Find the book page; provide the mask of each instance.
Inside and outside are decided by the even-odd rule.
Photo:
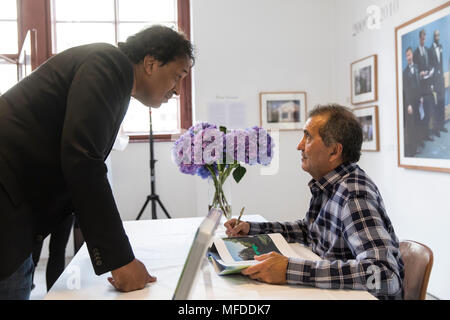
[[[274,234],[268,234],[254,235],[241,237],[221,238],[215,240],[214,243],[220,256],[225,264],[230,265],[248,265],[258,263],[254,258],[255,255],[260,255],[269,253],[273,251],[281,254],[287,257],[293,257],[304,258],[295,251],[287,242],[281,234],[278,233]]]

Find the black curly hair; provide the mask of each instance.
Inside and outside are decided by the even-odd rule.
[[[168,27],[160,25],[153,25],[127,38],[126,42],[119,42],[118,47],[133,63],[137,64],[141,62],[145,56],[150,55],[160,62],[162,66],[181,57],[187,57],[192,60],[192,66],[195,61],[193,46],[184,33],[176,31]]]

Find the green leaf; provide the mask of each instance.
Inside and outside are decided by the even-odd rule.
[[[239,183],[241,179],[242,179],[246,172],[246,169],[240,165],[235,168],[237,169],[234,169],[233,174],[232,172],[234,178],[237,184],[238,183]]]
[[[221,132],[223,132],[225,135],[227,132],[227,128],[224,126],[220,126],[219,128]]]

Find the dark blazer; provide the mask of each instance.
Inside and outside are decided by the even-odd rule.
[[[424,54],[422,55],[418,46],[414,52],[413,57],[413,62],[417,65],[419,72],[426,71],[431,72],[430,59],[428,50],[425,46],[424,48]],[[421,90],[421,94],[423,95],[427,95],[432,94],[431,87],[432,82],[432,78],[424,79],[420,77]]]
[[[419,71],[417,65],[414,63],[412,67],[415,72],[411,73],[410,67],[408,64],[403,71],[403,87],[404,111],[406,112],[409,105],[411,105],[413,109],[414,115],[418,115],[419,102],[420,96],[420,90]]]
[[[133,82],[133,65],[120,49],[108,44],[92,44],[69,49],[53,57],[0,97],[0,279],[5,278],[18,268],[25,258],[31,254],[34,243],[41,241],[71,212],[67,207],[72,207],[78,219],[96,274],[101,274],[125,265],[133,260],[134,256],[119,215],[107,177],[107,169],[104,162],[112,147],[129,103]]]
[[[434,42],[429,49],[428,55],[430,59],[430,64],[431,68],[434,68],[434,72],[433,79],[434,90],[438,92],[439,94],[443,94],[445,89],[445,84],[443,68],[443,62],[442,45],[436,45]],[[438,47],[439,57],[436,51],[436,47]]]

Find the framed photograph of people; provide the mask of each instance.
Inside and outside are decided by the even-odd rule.
[[[260,92],[260,126],[266,129],[291,130],[296,130],[303,129],[306,119],[306,112],[307,108],[306,103],[306,92]]]
[[[379,136],[378,113],[378,106],[373,105],[375,106],[371,106],[354,108],[353,111],[356,116],[361,124],[363,132],[363,136],[362,151],[379,151]]]
[[[450,10],[449,2],[423,14],[395,28],[396,46],[397,109],[398,155],[398,166],[415,169],[450,172],[450,103],[449,80],[450,54]]]
[[[375,54],[351,63],[351,100],[352,104],[356,105],[364,103],[376,101],[378,92],[377,91],[377,55]]]

